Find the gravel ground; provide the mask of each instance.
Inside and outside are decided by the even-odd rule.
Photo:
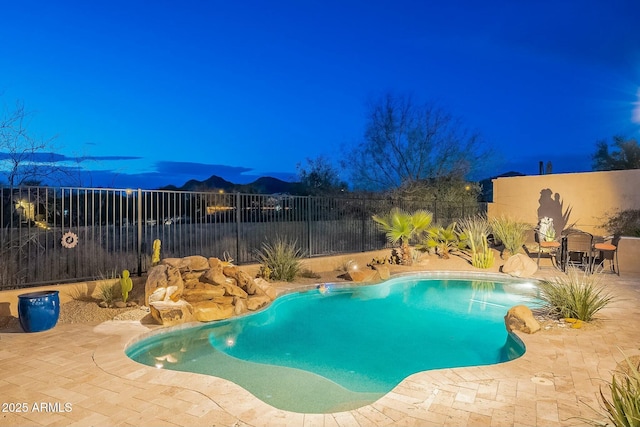
[[[73,300],[61,305],[59,323],[99,323],[110,320],[140,320],[149,315],[149,311],[144,307],[112,308],[103,308],[98,305],[98,301],[91,301]]]

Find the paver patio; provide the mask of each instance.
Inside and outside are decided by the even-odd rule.
[[[226,380],[197,374],[160,370],[139,364],[126,357],[123,350],[132,339],[156,327],[134,321],[109,321],[97,325],[81,324],[60,324],[48,331],[32,334],[6,329],[0,333],[0,390],[1,402],[0,425],[14,426],[327,426],[587,426],[585,419],[602,419],[593,409],[599,409],[598,392],[623,357],[640,354],[640,276],[624,276],[607,275],[604,284],[620,299],[599,313],[599,321],[582,329],[554,328],[531,335],[518,334],[528,348],[523,357],[500,365],[436,370],[412,375],[375,403],[350,411],[328,414],[299,414],[276,409],[259,400],[240,387]],[[544,270],[537,277],[556,272]]]

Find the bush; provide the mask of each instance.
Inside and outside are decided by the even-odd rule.
[[[524,245],[526,240],[526,234],[531,228],[528,224],[516,221],[513,219],[506,216],[491,218],[490,226],[494,236],[494,239],[502,243],[507,251],[512,255],[514,255],[520,251]]]
[[[558,276],[550,280],[544,280],[539,283],[540,297],[546,304],[550,314],[554,314],[564,318],[572,318],[588,322],[592,320],[596,313],[615,299],[599,285],[601,273],[589,274],[576,268],[569,268],[566,276]]]
[[[627,209],[629,210],[619,211],[609,217],[603,226],[611,234],[621,236],[640,237],[640,209]]]
[[[261,265],[262,276],[268,280],[287,281],[293,281],[301,268],[302,251],[297,246],[297,241],[276,237],[273,243],[266,242],[262,244],[262,249],[256,253],[256,257]]]
[[[109,305],[110,305],[114,302],[116,294],[115,286],[111,283],[107,283],[102,285],[99,290],[100,299]]]

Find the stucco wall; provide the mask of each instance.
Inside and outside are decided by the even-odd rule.
[[[567,226],[574,224],[578,228],[596,234],[605,235],[609,232],[601,227],[608,215],[616,210],[633,209],[640,209],[640,168],[635,170],[557,174],[498,178],[493,180],[493,202],[488,205],[488,217],[505,214],[532,224],[537,224],[539,217],[546,216],[554,217],[554,224],[563,223],[563,215],[568,216]]]

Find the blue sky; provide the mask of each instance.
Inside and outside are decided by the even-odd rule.
[[[589,170],[596,141],[619,134],[638,139],[640,132],[640,4],[635,0],[514,1],[335,1],[331,0],[265,1],[49,1],[22,0],[3,4],[0,20],[0,104],[6,112],[20,99],[33,114],[28,128],[33,136],[54,139],[55,150],[74,167],[82,167],[79,185],[156,188],[169,184],[181,185],[190,178],[205,179],[214,174],[240,184],[265,175],[294,180],[298,163],[321,156],[338,161],[364,135],[366,103],[388,92],[409,94],[419,102],[436,102],[482,135],[495,154],[477,178],[514,170],[534,175],[540,160],[553,162],[554,172]],[[75,157],[91,159],[78,164]]]

